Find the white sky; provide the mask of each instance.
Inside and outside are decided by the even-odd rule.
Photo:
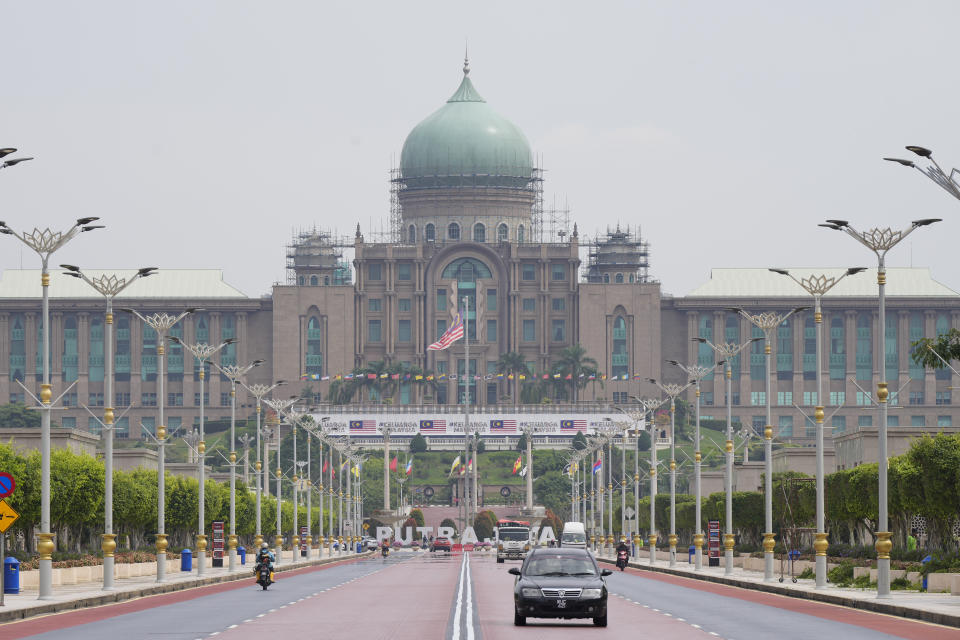
[[[934,278],[960,292],[955,246],[960,224],[960,204],[916,172],[880,160],[887,155],[911,157],[904,144],[931,146],[943,166],[960,165],[960,131],[957,127],[956,35],[960,6],[957,2],[451,2],[338,3],[265,1],[57,2],[0,0],[3,60],[0,81],[0,146],[14,146],[37,160],[0,172],[0,217],[13,227],[68,226],[75,217],[99,214],[109,229],[82,235],[53,258],[89,269],[142,266],[223,268],[226,280],[253,297],[268,293],[272,282],[285,279],[285,248],[294,229],[318,224],[351,235],[358,220],[364,230],[389,226],[388,172],[410,129],[444,102],[460,82],[464,40],[469,39],[473,81],[488,103],[523,129],[546,169],[545,200],[568,203],[583,235],[620,223],[640,226],[651,247],[651,273],[669,294],[684,295],[708,278],[710,267],[875,266],[874,256],[850,238],[815,226],[825,218],[843,218],[861,226],[906,226],[912,218],[939,217],[945,221],[916,233],[889,254],[888,266],[930,266]],[[0,268],[36,268],[40,261],[0,235]]]

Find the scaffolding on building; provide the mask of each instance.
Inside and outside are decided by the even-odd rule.
[[[352,270],[350,260],[345,258],[344,249],[351,249],[354,245],[352,238],[314,226],[308,229],[294,229],[290,243],[286,247],[287,284],[294,285],[298,284],[297,277],[298,273],[307,272],[325,273],[331,276],[331,285],[348,285],[352,283]]]
[[[632,229],[629,225],[624,229],[618,224],[614,231],[607,227],[606,234],[596,236],[585,244],[588,257],[583,276],[586,281],[592,283],[604,283],[615,282],[618,276],[623,276],[623,282],[650,283],[649,266],[650,243],[642,239],[639,227]]]

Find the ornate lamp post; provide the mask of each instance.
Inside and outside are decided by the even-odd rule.
[[[68,230],[61,232],[35,228],[30,232],[16,232],[0,220],[0,234],[12,235],[41,257],[42,316],[43,320],[42,335],[42,382],[39,397],[33,396],[38,402],[41,415],[41,519],[37,547],[39,555],[39,600],[52,599],[52,556],[55,546],[50,528],[50,437],[52,402],[53,398],[50,380],[49,303],[49,260],[52,255],[80,233],[100,228],[100,225],[90,225],[97,217],[79,218]],[[14,165],[27,159],[16,159],[3,162],[3,168]]]
[[[263,541],[261,515],[261,507],[263,484],[263,468],[261,452],[261,424],[262,402],[264,397],[277,387],[287,383],[281,380],[271,385],[258,384],[248,385],[239,381],[256,400],[256,415],[257,419],[256,434],[256,455],[257,459],[254,466],[255,470],[256,512],[256,531],[254,545],[258,552]]]
[[[726,424],[726,433],[727,439],[725,444],[726,460],[725,495],[725,533],[724,538],[725,560],[725,575],[731,575],[733,571],[733,549],[735,545],[732,523],[733,519],[732,500],[733,455],[734,451],[732,424],[732,359],[753,343],[761,339],[754,338],[739,344],[731,342],[715,344],[704,338],[693,338],[697,342],[709,345],[717,355],[722,356],[725,363],[727,419]],[[768,539],[766,533],[764,540],[765,556],[772,572],[773,544],[773,534],[769,533],[769,551],[767,551]],[[772,435],[772,429],[768,429],[767,462],[769,468],[771,453],[770,439]],[[772,518],[767,524],[767,529],[772,530]],[[767,496],[772,495],[768,485]],[[768,482],[771,474],[767,472]]]
[[[696,422],[694,439],[695,445],[695,454],[694,458],[695,474],[695,533],[694,537],[695,557],[695,571],[702,571],[702,551],[704,536],[702,532],[701,503],[702,494],[701,489],[701,473],[702,455],[700,450],[701,436],[700,428],[701,418],[701,395],[700,388],[701,380],[712,372],[715,367],[706,367],[698,365],[686,365],[674,360],[668,360],[667,362],[679,367],[696,385],[695,395],[696,399]]]
[[[676,547],[678,538],[676,534],[676,472],[675,449],[675,398],[695,383],[691,381],[684,385],[672,383],[661,383],[652,378],[648,381],[657,386],[669,397],[670,405],[671,430],[670,435],[670,509],[669,566],[674,567],[676,563]]]
[[[650,481],[650,533],[648,537],[649,549],[649,562],[652,567],[656,561],[656,547],[657,539],[655,501],[657,490],[657,462],[655,426],[652,419],[647,423],[647,415],[665,403],[665,399],[642,398],[633,398],[640,404],[638,409],[629,409],[617,408],[631,419],[636,426],[646,422],[650,436],[650,469],[649,473]],[[639,534],[635,541],[639,549]],[[639,482],[639,477],[636,473],[636,482]]]
[[[230,380],[231,384],[230,396],[231,400],[230,447],[229,459],[230,473],[230,532],[228,542],[228,571],[234,573],[237,569],[237,550],[238,540],[236,534],[236,460],[237,462],[235,429],[236,415],[236,389],[238,384],[242,384],[242,379],[250,370],[262,364],[263,360],[258,359],[246,366],[234,365],[223,366],[213,363],[220,372]]]
[[[166,548],[168,544],[165,532],[165,448],[167,437],[167,432],[164,419],[164,406],[166,399],[164,390],[165,374],[165,342],[168,332],[185,317],[197,310],[192,308],[187,310],[176,316],[160,313],[144,316],[132,309],[125,308],[121,310],[135,315],[156,332],[158,336],[157,345],[159,367],[158,372],[158,396],[159,417],[156,429],[156,439],[158,446],[158,532],[156,536],[157,562],[157,582],[163,582],[165,578]]]
[[[914,168],[925,175],[955,198],[960,199],[960,181],[958,177],[960,173],[955,167],[947,174],[934,159],[932,150],[919,146],[911,145],[904,147],[926,161],[930,164],[921,170],[913,161],[889,157],[883,159],[908,167]]]
[[[786,270],[770,268],[770,271],[789,277],[814,298],[814,320],[816,328],[815,340],[816,344],[816,375],[817,393],[814,413],[816,433],[816,525],[817,531],[814,544],[815,552],[815,584],[818,589],[826,587],[827,578],[826,553],[828,546],[827,535],[825,531],[824,500],[824,407],[822,377],[822,320],[821,297],[847,276],[862,272],[865,268],[849,268],[838,277],[822,275],[811,275],[805,278],[798,279]]]
[[[276,483],[275,493],[276,497],[276,525],[275,548],[275,556],[278,562],[281,560],[283,539],[282,532],[282,499],[281,486],[282,472],[280,454],[280,445],[281,441],[280,432],[281,419],[289,408],[295,403],[296,399],[266,399],[262,401],[275,411],[274,417],[268,419],[274,430],[276,438],[276,467],[275,471]]]
[[[215,346],[204,343],[189,344],[172,335],[169,340],[174,343],[180,345],[194,356],[199,363],[200,393],[199,438],[197,446],[199,489],[198,532],[196,540],[198,576],[204,575],[205,567],[207,540],[205,534],[205,452],[204,429],[204,408],[205,404],[204,393],[205,370],[210,358],[226,346],[237,341],[231,338],[227,339]]]
[[[119,278],[113,275],[90,278],[74,265],[59,265],[65,270],[64,275],[81,279],[106,298],[105,324],[106,328],[105,353],[105,393],[106,399],[103,419],[101,423],[104,443],[105,485],[105,532],[102,536],[101,546],[104,558],[103,590],[112,590],[114,581],[114,551],[116,547],[112,524],[113,470],[113,428],[114,414],[112,406],[113,400],[113,358],[112,353],[113,301],[116,296],[136,280],[153,274],[156,268],[144,268],[139,270],[130,278]]]
[[[912,222],[910,227],[897,231],[886,228],[874,228],[859,232],[843,220],[827,220],[825,224],[819,225],[835,230],[842,231],[872,251],[878,259],[877,279],[879,294],[879,309],[878,330],[880,343],[881,363],[877,394],[880,410],[879,443],[879,486],[878,527],[876,544],[878,572],[878,598],[890,598],[890,552],[892,548],[891,533],[888,529],[887,478],[887,441],[888,395],[884,344],[886,339],[885,296],[886,273],[885,262],[886,253],[915,230],[940,221],[940,219],[921,219]]]

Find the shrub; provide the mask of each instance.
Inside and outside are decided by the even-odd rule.
[[[848,586],[853,580],[854,564],[847,562],[842,562],[829,571],[827,575],[829,581],[838,586]]]

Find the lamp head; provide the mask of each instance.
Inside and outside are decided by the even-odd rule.
[[[86,232],[94,230],[99,229],[105,228],[105,226],[103,225],[89,225],[81,227],[81,232]]]
[[[738,314],[740,313],[744,313],[744,311],[742,308],[734,307],[729,307],[724,310],[730,313],[734,313]]]
[[[0,233],[6,234],[9,235],[13,235],[14,233],[11,229],[5,226],[1,226],[3,227],[0,227]]]
[[[74,272],[78,273],[80,272],[80,268],[78,266],[66,264],[61,264],[60,267],[70,272]]]
[[[848,268],[846,272],[846,275],[854,275],[858,273],[862,272],[866,270],[866,267],[855,267],[853,268]]]
[[[706,338],[700,337],[695,337],[691,338],[691,341],[702,343],[706,343],[707,342]]]
[[[826,222],[843,228],[849,226],[849,222],[845,220],[831,219],[827,219]]]
[[[0,148],[0,158],[4,157],[13,153],[18,149],[14,148]]]
[[[167,336],[167,339],[172,342],[179,345],[182,345],[183,343],[180,338],[179,338],[175,336]]]
[[[237,339],[233,338],[229,338],[224,340],[223,340],[222,344],[224,345],[228,345],[233,344],[237,342]]]
[[[187,308],[183,311],[186,313],[191,314],[201,310],[201,309],[190,307],[192,308]]]
[[[3,162],[3,166],[13,166],[22,162],[32,160],[34,157],[26,157],[24,158],[17,158],[9,160]]]
[[[254,361],[253,361],[252,365],[256,367],[257,366],[259,366],[264,363],[264,360],[262,359],[258,359]]]
[[[655,384],[657,383],[656,379],[650,378],[648,378],[648,382],[653,383],[651,384]]]
[[[809,305],[807,306],[803,306],[794,308],[791,312],[792,313],[798,313],[806,310],[810,308]]]
[[[73,277],[78,279],[82,278],[81,274],[77,272],[72,272],[68,271],[63,273],[63,275]]]
[[[76,220],[76,226],[80,226],[87,225],[92,222],[96,221],[100,219],[99,217],[85,217]]]
[[[775,273],[782,275],[789,275],[788,271],[784,269],[773,268],[769,268],[768,270]]]
[[[275,383],[278,386],[282,386],[287,384],[287,381],[285,380],[280,380]]]
[[[716,366],[726,365],[726,360],[721,360],[717,362],[716,361]]]
[[[934,223],[941,221],[943,219],[932,218],[928,219],[922,219],[913,221],[912,224],[913,227],[920,227],[927,226]]]
[[[884,157],[883,160],[897,163],[904,166],[913,168],[915,165],[913,161],[898,158],[888,157]]]
[[[118,309],[123,312],[132,314],[134,312],[132,308],[131,308],[122,307]]]
[[[140,277],[146,277],[153,274],[157,271],[157,267],[145,267],[147,268],[142,268],[138,270],[137,275]]]
[[[827,228],[834,230],[842,230],[845,228],[844,227],[833,224],[823,223],[821,223],[817,225],[819,226]]]
[[[759,337],[754,337],[749,340],[750,343],[761,341],[765,338],[757,336]]]
[[[928,158],[932,156],[932,150],[920,146],[910,145],[905,147],[907,150],[912,152],[921,157]]]
[[[679,366],[680,363],[678,361],[674,360],[666,360],[667,363],[677,366]]]

